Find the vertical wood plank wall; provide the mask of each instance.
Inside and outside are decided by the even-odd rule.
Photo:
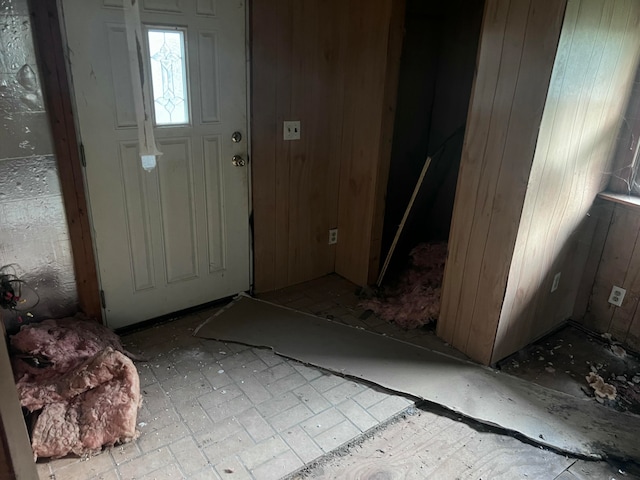
[[[391,0],[370,0],[364,3],[353,1],[348,2],[348,28],[345,76],[345,95],[338,217],[339,237],[336,255],[336,272],[360,286],[373,283],[378,274],[384,215],[384,198],[387,186],[393,131],[404,18],[404,2]]]
[[[386,181],[384,159],[389,126],[384,122],[394,101],[387,91],[395,93],[387,72],[389,47],[397,38],[390,35],[390,22],[402,19],[397,7],[405,2],[383,0],[342,2],[338,0],[253,0],[251,5],[252,83],[252,181],[254,221],[255,289],[261,291],[277,289],[337,271],[356,283],[366,283],[370,267],[371,245],[379,226],[377,210],[384,207],[378,200],[380,184]],[[301,120],[301,141],[285,141],[281,138],[283,120]],[[328,246],[328,230],[339,227],[338,245]]]
[[[613,207],[613,215],[608,223],[601,225],[598,231],[606,236],[604,247],[601,251],[601,257],[596,260],[597,272],[590,299],[588,311],[582,320],[586,327],[600,333],[610,332],[614,338],[629,346],[636,351],[640,350],[640,269],[640,206],[615,203]],[[617,307],[607,303],[613,285],[619,286],[627,290],[622,306]]]
[[[338,2],[332,2],[331,8],[322,2],[310,0],[254,0],[251,5],[252,85],[252,177],[254,224],[255,288],[260,291],[280,288],[334,271],[335,248],[327,244],[328,230],[337,226],[337,210],[341,109],[343,93],[340,63],[343,16]],[[301,140],[283,142],[283,124],[285,120],[301,120]]]
[[[472,97],[457,189],[444,282],[441,312],[438,324],[438,335],[471,357],[483,363],[490,363],[508,277],[544,105],[565,10],[565,2],[553,0],[486,0],[477,71]]]
[[[492,361],[501,359],[551,330],[572,315],[593,232],[593,223],[588,215],[598,192],[605,189],[619,132],[640,57],[640,3],[635,0],[569,0],[563,29],[544,112],[518,233],[496,339]],[[554,275],[561,272],[559,288],[551,294]],[[620,319],[621,328],[627,329],[629,321]]]

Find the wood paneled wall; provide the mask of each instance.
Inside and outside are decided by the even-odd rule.
[[[593,223],[588,216],[596,196],[607,184],[615,147],[640,57],[640,3],[636,0],[569,0],[563,29],[544,112],[521,219],[493,353],[493,361],[501,359],[551,330],[572,315],[593,232]],[[551,293],[553,277],[561,272],[559,289]]]
[[[387,62],[390,48],[400,51],[397,26],[391,35],[391,23],[402,19],[401,2],[389,0],[356,0],[345,2],[338,0],[253,0],[251,6],[252,84],[252,175],[255,271],[255,289],[261,291],[277,289],[337,271],[356,283],[365,283],[369,275],[370,257],[377,256],[375,243],[378,227],[380,187],[386,180],[385,164],[388,130],[393,126],[384,120],[392,113],[394,95],[393,72],[398,67]],[[284,142],[282,138],[283,120],[301,120],[301,140]],[[328,246],[328,230],[339,227],[338,245]]]
[[[348,1],[349,8],[346,64],[345,71],[345,96],[342,138],[338,221],[339,235],[336,256],[336,272],[360,286],[373,283],[378,274],[384,217],[384,208],[391,152],[404,19],[404,1],[385,0]]]
[[[600,215],[592,202],[606,184],[616,141],[640,56],[640,3],[633,0],[568,0],[565,10],[561,3],[533,0],[529,2],[493,1],[485,12],[483,40],[456,201],[449,258],[447,266],[439,333],[455,346],[482,363],[493,363],[518,350],[570,317],[580,299],[580,278],[589,272],[585,268]],[[551,294],[552,278],[561,272],[559,288]],[[493,59],[483,57],[493,50]],[[557,43],[564,16],[562,35]]]
[[[328,246],[328,230],[337,226],[338,188],[343,97],[340,45],[344,38],[343,15],[323,2],[308,0],[254,0],[251,5],[252,84],[252,179],[254,224],[255,288],[260,291],[280,288],[334,271],[335,247]],[[301,140],[283,142],[283,124],[285,120],[301,120]],[[339,7],[338,1],[331,6]]]
[[[586,327],[600,333],[609,332],[617,339],[635,350],[640,351],[640,275],[640,205],[637,201],[633,204],[617,203],[612,205],[613,214],[609,216],[609,222],[603,222],[598,229],[598,234],[605,236],[604,247],[599,250],[600,255],[595,262],[597,270],[587,313],[582,321]],[[622,306],[616,307],[607,302],[614,284],[627,290]]]
[[[456,195],[444,283],[441,312],[438,324],[438,335],[471,357],[483,363],[488,363],[492,360],[493,347],[505,293],[511,260],[515,245],[539,128],[565,10],[565,2],[554,0],[486,0],[477,70],[469,113]]]

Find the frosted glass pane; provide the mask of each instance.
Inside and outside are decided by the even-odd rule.
[[[186,60],[184,36],[184,32],[175,30],[149,29],[148,35],[154,105],[155,119],[157,125],[187,124],[189,120],[187,82],[186,77]]]

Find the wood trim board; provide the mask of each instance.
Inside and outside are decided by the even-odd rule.
[[[0,479],[31,480],[37,480],[38,476],[27,430],[14,380],[7,347],[7,338],[0,312],[0,329],[2,334],[0,341],[0,461],[4,463],[0,467]]]
[[[393,256],[397,244],[402,233],[407,220],[414,204],[416,198],[422,186],[426,174],[431,163],[431,157],[427,157],[409,202],[395,236],[386,258],[377,280],[377,287],[381,286],[388,267]]]

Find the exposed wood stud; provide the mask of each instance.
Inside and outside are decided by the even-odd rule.
[[[101,315],[98,280],[85,192],[82,165],[74,120],[69,80],[67,74],[59,16],[55,0],[40,1],[30,0],[29,5],[34,34],[34,40],[38,63],[41,74],[46,108],[49,116],[68,225],[80,308],[84,313],[97,320],[101,320]]]

